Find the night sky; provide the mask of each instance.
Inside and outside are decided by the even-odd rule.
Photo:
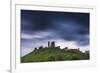
[[[48,11],[44,11],[28,10],[21,10],[21,54],[22,56],[32,51],[35,47],[38,47],[42,45],[45,46],[43,47],[47,46],[47,42],[50,41],[55,41],[57,46],[59,45],[60,46],[63,48],[65,47],[82,48],[81,50],[88,50],[89,48],[89,13],[84,13],[68,12],[64,12]]]

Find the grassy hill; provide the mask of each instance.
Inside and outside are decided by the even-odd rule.
[[[21,63],[35,62],[41,62],[54,61],[61,61],[74,60],[85,60],[89,59],[89,52],[87,51],[84,53],[80,52],[82,51],[74,50],[68,50],[62,49],[55,47],[57,48],[46,48],[36,49],[32,51],[32,52],[22,57],[21,58]]]

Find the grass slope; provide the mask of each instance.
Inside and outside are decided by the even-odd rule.
[[[72,60],[85,60],[89,59],[89,53],[83,53],[80,51],[74,51],[70,50],[66,51],[64,49],[54,48],[43,48],[41,49],[37,49],[26,55],[22,57],[21,58],[21,63],[35,62],[41,62],[54,61],[59,61]]]

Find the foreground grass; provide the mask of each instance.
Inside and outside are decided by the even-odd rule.
[[[21,63],[35,62],[41,62],[54,61],[61,61],[74,60],[88,60],[89,58],[89,53],[83,53],[80,51],[75,51],[77,52],[71,51],[65,51],[64,49],[54,48],[42,48],[44,49],[39,49],[35,50],[28,54],[22,57],[21,58]]]

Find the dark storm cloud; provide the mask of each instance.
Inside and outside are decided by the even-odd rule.
[[[21,10],[21,28],[22,32],[20,33],[24,33],[28,35],[25,35],[25,37],[29,37],[28,38],[24,38],[22,41],[22,42],[24,41],[28,42],[26,41],[29,41],[29,38],[31,39],[35,38],[33,37],[31,37],[35,35],[35,37],[36,35],[35,40],[37,36],[39,38],[36,39],[46,40],[44,39],[55,38],[63,39],[67,41],[76,41],[78,45],[85,46],[83,45],[88,45],[89,43],[89,13],[82,13],[66,12],[58,12],[42,11],[37,11],[25,10]],[[40,35],[38,34],[38,35],[34,33],[38,33],[40,31],[41,31],[45,33],[40,33]],[[43,34],[49,34],[47,35],[41,35]],[[51,33],[52,32],[54,33]]]

